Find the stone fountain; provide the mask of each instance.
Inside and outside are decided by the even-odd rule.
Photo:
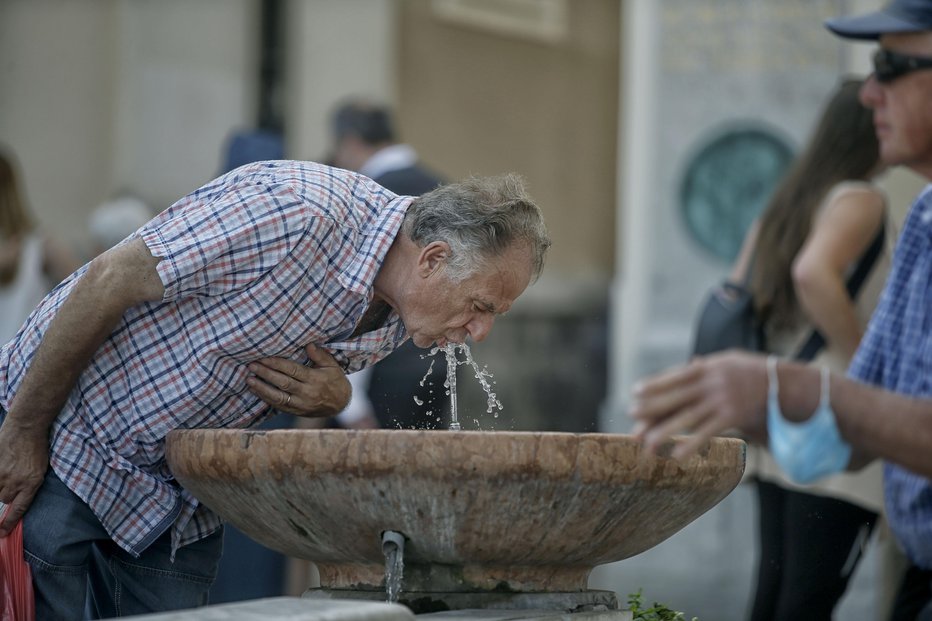
[[[528,608],[576,611],[617,609],[615,592],[587,590],[588,575],[594,566],[629,558],[662,542],[722,500],[739,482],[745,467],[745,443],[736,439],[716,438],[699,454],[681,462],[668,457],[675,439],[655,455],[647,455],[633,437],[619,434],[386,430],[265,430],[177,430],[168,436],[167,458],[179,482],[210,508],[265,546],[316,563],[322,585],[304,596],[385,600],[386,571],[383,543],[403,547],[403,580],[399,601],[417,613],[468,608]]]

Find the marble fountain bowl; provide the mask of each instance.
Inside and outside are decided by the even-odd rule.
[[[167,441],[167,459],[179,482],[199,500],[262,545],[316,563],[323,588],[384,590],[385,576],[382,535],[386,530],[404,534],[404,582],[409,589],[457,591],[500,590],[524,592],[583,591],[594,566],[628,558],[659,544],[718,503],[736,487],[745,469],[745,443],[739,439],[717,438],[698,454],[680,463],[668,456],[675,439],[654,456],[646,454],[632,436],[617,434],[582,434],[537,432],[398,430],[281,430],[267,431],[196,429],[171,432]]]

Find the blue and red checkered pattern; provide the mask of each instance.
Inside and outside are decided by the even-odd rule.
[[[369,303],[375,276],[400,227],[411,197],[398,197],[364,176],[307,162],[277,161],[251,164],[224,175],[177,202],[137,231],[154,256],[161,257],[157,270],[166,290],[162,301],[130,308],[82,374],[51,431],[51,465],[57,475],[91,507],[113,538],[123,548],[136,555],[171,526],[175,548],[214,532],[220,521],[175,482],[163,455],[166,433],[178,428],[251,426],[271,410],[246,388],[247,363],[269,356],[279,356],[305,363],[307,343],[325,346],[349,373],[379,360],[404,341],[407,335],[397,314],[393,312],[382,328],[354,338],[350,336]],[[0,351],[0,405],[7,409],[54,315],[87,267],[67,279],[40,304],[14,339]]]

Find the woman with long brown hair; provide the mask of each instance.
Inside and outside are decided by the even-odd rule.
[[[870,112],[859,100],[860,79],[842,82],[827,103],[808,142],[779,185],[757,223],[748,234],[731,277],[741,283],[749,269],[756,314],[764,326],[768,352],[785,357],[794,357],[816,329],[826,341],[812,363],[844,372],[857,347],[888,270],[888,252],[882,253],[855,300],[848,294],[846,278],[878,235],[883,235],[887,214],[886,196],[871,181],[884,170]],[[800,619],[830,619],[882,510],[882,483],[879,463],[859,473],[835,475],[806,486],[790,483],[762,447],[749,454],[749,471],[756,479],[758,489],[760,550],[757,585],[751,613],[752,621]]]

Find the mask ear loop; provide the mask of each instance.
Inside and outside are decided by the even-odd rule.
[[[823,366],[821,369],[821,384],[820,407],[831,409],[830,400],[830,373],[828,367]]]
[[[770,354],[767,359],[768,387],[768,398],[778,404],[779,386],[777,371],[777,356]]]
[[[774,354],[767,357],[768,389],[768,397],[772,400],[779,406],[779,386],[777,370],[777,358]],[[822,366],[820,370],[821,381],[820,386],[820,408],[831,408],[830,401],[830,371],[828,367]]]

